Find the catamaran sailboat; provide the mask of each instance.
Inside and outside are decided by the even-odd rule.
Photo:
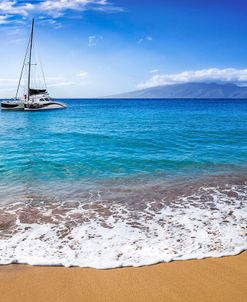
[[[31,111],[45,110],[58,109],[63,109],[67,107],[66,104],[59,102],[55,101],[50,97],[48,92],[46,88],[33,88],[32,75],[32,66],[37,64],[33,64],[32,59],[33,44],[34,30],[34,20],[33,18],[30,37],[23,64],[15,98],[12,100],[6,100],[1,103],[1,110],[8,110]],[[18,96],[24,72],[26,65],[28,69],[27,72],[27,86],[25,90],[24,94],[22,98],[18,98]],[[43,79],[45,84],[45,79],[43,73],[43,69],[42,71]]]

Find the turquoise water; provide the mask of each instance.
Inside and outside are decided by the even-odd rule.
[[[172,260],[222,256],[236,254],[247,248],[246,231],[247,223],[247,100],[67,100],[68,110],[36,112],[0,112],[0,265],[15,262],[44,265],[73,265],[106,268],[132,265],[137,266]]]
[[[247,101],[239,100],[230,101],[218,100],[187,101],[181,100],[73,100],[68,102],[69,108],[62,111],[40,112],[0,112],[0,171],[1,179],[10,183],[14,181],[27,182],[31,180],[90,180],[120,177],[156,177],[182,174],[219,173],[237,168],[246,167],[247,161]]]

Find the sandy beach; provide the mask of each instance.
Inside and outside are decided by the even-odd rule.
[[[106,270],[101,270],[82,268],[46,267],[42,267],[22,265],[12,265],[0,267],[0,293],[1,301],[8,302],[14,301],[23,302],[34,302],[44,301],[48,302],[87,301],[181,301],[193,301],[242,302],[246,301],[247,293],[247,251],[239,255],[221,258],[213,258],[200,260],[182,261],[178,261],[150,266],[135,268],[125,268]]]

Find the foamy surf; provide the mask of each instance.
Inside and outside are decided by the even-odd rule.
[[[31,197],[27,200],[5,205],[0,208],[1,233],[0,238],[0,264],[25,263],[33,265],[54,265],[92,267],[101,269],[128,266],[139,266],[175,260],[198,259],[209,257],[218,257],[237,254],[247,248],[246,234],[247,230],[247,184],[233,185],[203,186],[197,188],[189,194],[180,194],[168,202],[166,197],[158,199],[156,194],[154,199],[143,200],[143,205],[135,207],[129,203],[104,199],[104,195],[98,192],[89,192],[88,198],[79,201],[71,200],[61,201],[53,200],[48,202],[38,198]]]

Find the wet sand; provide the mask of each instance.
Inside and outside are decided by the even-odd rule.
[[[42,267],[23,265],[12,265],[0,267],[0,300],[4,302],[16,301],[21,302],[37,302],[41,301],[52,302],[70,302],[104,301],[109,302],[114,301],[118,302],[125,301],[141,301],[145,302],[154,301],[184,302],[188,301],[213,302],[244,302],[247,298],[247,251],[237,256],[199,260],[183,261],[178,261],[150,266],[135,268],[125,268],[106,270],[101,270],[82,268],[46,267]]]

